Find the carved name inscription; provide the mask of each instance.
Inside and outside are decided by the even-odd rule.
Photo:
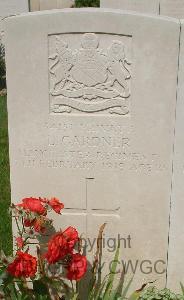
[[[80,112],[81,113],[102,113],[124,115],[129,114],[129,104],[131,92],[130,88],[131,74],[130,68],[131,64],[130,60],[125,53],[130,52],[130,43],[131,37],[121,37],[121,36],[90,33],[82,34],[61,34],[49,36],[49,67],[50,89],[50,112],[55,114],[72,113]],[[127,41],[127,49],[124,41]]]
[[[94,170],[98,169],[103,170],[114,170],[144,173],[161,172],[166,170],[167,163],[156,152],[144,153],[135,148],[132,144],[133,139],[131,135],[135,135],[135,130],[131,125],[106,122],[108,123],[94,122],[63,122],[61,120],[57,122],[46,122],[45,127],[48,133],[46,138],[41,145],[35,145],[29,142],[19,149],[20,160],[16,162],[26,168],[45,168],[81,170]]]

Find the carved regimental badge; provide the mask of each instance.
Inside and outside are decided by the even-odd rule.
[[[77,112],[86,113],[106,113],[122,115],[127,115],[129,111],[130,85],[131,74],[130,69],[131,62],[127,60],[124,42],[115,39],[108,42],[109,45],[105,49],[101,47],[98,35],[93,33],[86,33],[80,36],[80,47],[76,49],[71,48],[69,43],[60,35],[55,35],[52,50],[49,55],[50,90],[50,109],[52,113],[73,113]]]

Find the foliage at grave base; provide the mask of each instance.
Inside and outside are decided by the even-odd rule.
[[[172,292],[168,289],[164,288],[166,289],[158,290],[157,288],[153,287],[149,287],[148,289],[142,292],[139,298],[139,300],[152,300],[156,299],[161,300],[161,299],[166,300],[184,300],[184,295],[179,295]]]
[[[49,210],[60,214],[65,205],[55,198],[48,199],[44,198],[24,198],[20,204],[12,205],[10,210],[17,226],[18,235],[15,240],[16,242],[16,252],[14,257],[7,257],[1,250],[0,257],[0,299],[11,300],[105,300],[128,300],[159,299],[168,300],[166,299],[181,300],[184,296],[184,287],[181,285],[183,296],[175,295],[168,290],[159,291],[154,288],[150,288],[144,292],[147,283],[128,297],[129,291],[133,278],[129,282],[125,284],[124,272],[118,274],[117,270],[120,248],[119,244],[114,257],[111,263],[110,273],[102,279],[102,265],[103,233],[106,224],[103,224],[100,228],[97,240],[97,246],[92,265],[87,267],[87,261],[81,239],[77,231],[74,227],[70,226],[63,231],[55,232],[51,221],[48,217]],[[36,253],[34,256],[30,251],[30,247],[35,247]],[[121,275],[118,283],[115,284],[116,274]],[[84,286],[86,295],[82,296],[84,290]]]
[[[49,300],[53,299],[72,300],[81,300],[84,289],[84,282],[86,275],[89,275],[88,283],[85,282],[86,292],[85,300],[116,300],[125,299],[129,289],[132,280],[124,287],[124,276],[123,272],[118,285],[116,287],[114,284],[119,254],[119,246],[116,252],[114,260],[112,262],[110,273],[102,279],[101,269],[102,253],[102,237],[105,224],[101,226],[97,240],[97,248],[92,266],[87,271],[87,260],[82,246],[82,242],[77,231],[74,227],[70,226],[63,231],[55,232],[52,224],[52,220],[47,217],[50,210],[60,215],[64,205],[58,199],[54,198],[49,199],[43,198],[24,198],[20,204],[12,205],[10,209],[11,214],[17,226],[17,237],[15,238],[16,250],[14,257],[7,257],[2,250],[0,256],[0,299],[13,300]],[[132,295],[128,300],[137,300],[142,289]],[[30,252],[30,248],[35,251],[34,255]]]
[[[100,0],[75,0],[75,7],[100,7]]]
[[[0,90],[5,89],[6,87],[6,78],[5,63],[5,54],[4,47],[1,43],[0,46]]]

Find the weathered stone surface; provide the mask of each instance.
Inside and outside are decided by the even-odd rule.
[[[184,282],[184,266],[183,262],[184,244],[183,240],[184,232],[183,220],[184,208],[184,143],[183,135],[184,113],[184,21],[182,21],[181,43],[180,54],[179,66],[178,87],[178,91],[176,117],[175,144],[174,151],[173,178],[171,200],[171,214],[170,229],[168,270],[168,286],[175,290],[180,291],[180,282]]]
[[[57,0],[40,0],[40,10],[51,10],[49,9],[57,8]]]
[[[39,11],[40,9],[40,1],[38,0],[30,0],[30,10],[31,12],[35,11]]]
[[[180,18],[184,18],[184,0],[160,0],[160,14],[172,17]]]
[[[18,14],[24,12],[28,12],[28,0],[1,0],[0,3],[0,16],[4,17],[5,16],[13,15],[14,14]]]
[[[110,8],[114,8],[127,10],[131,10],[143,13],[159,14],[159,0],[101,0],[101,7]]]
[[[122,9],[125,10],[130,10],[139,12],[144,13],[149,13],[153,14],[162,15],[178,18],[184,18],[184,0],[114,0],[101,0],[101,7]]]
[[[69,224],[75,226],[90,239],[96,236],[99,227],[103,222],[107,222],[104,256],[107,270],[110,259],[114,254],[109,252],[112,248],[112,241],[107,237],[127,237],[127,243],[122,243],[122,259],[131,259],[134,266],[137,262],[136,279],[136,289],[145,280],[157,278],[160,285],[165,285],[166,273],[160,274],[166,266],[167,256],[174,135],[179,42],[180,25],[177,20],[137,14],[107,9],[71,9],[14,17],[6,22],[6,48],[9,126],[12,201],[17,202],[25,196],[56,196],[64,201],[66,208],[63,215],[55,220],[55,224],[58,229]],[[128,235],[132,240],[128,245]]]
[[[73,6],[75,1],[73,0],[31,0],[31,11],[45,10],[65,8],[69,8]]]
[[[75,2],[75,0],[57,0],[57,7],[60,8],[72,8],[70,7],[74,6]]]
[[[0,0],[0,43],[3,43],[4,45],[4,19],[9,16],[12,15],[14,15],[25,12],[28,12],[28,0]]]

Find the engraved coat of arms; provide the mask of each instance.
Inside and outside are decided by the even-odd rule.
[[[82,35],[81,42],[81,47],[78,49],[71,49],[67,42],[59,35],[55,37],[55,51],[49,55],[49,68],[51,83],[50,82],[51,112],[56,113],[69,113],[73,112],[90,113],[97,113],[104,112],[112,114],[125,115],[129,114],[130,82],[131,77],[130,68],[130,63],[127,59],[125,53],[125,46],[120,40],[113,40],[107,49],[101,49],[98,36],[94,33],[86,33]]]

